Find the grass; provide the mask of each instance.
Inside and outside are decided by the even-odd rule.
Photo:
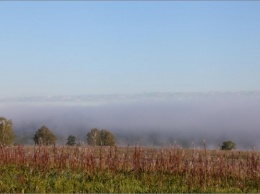
[[[256,193],[260,191],[260,184],[259,153],[255,151],[225,151],[211,150],[181,149],[177,147],[160,148],[124,147],[74,147],[38,146],[32,147],[20,146],[6,147],[2,146],[0,149],[0,193],[33,193],[37,192],[46,193],[84,193],[88,192],[93,193],[152,193],[193,192],[200,193],[219,192],[246,193],[244,192]]]

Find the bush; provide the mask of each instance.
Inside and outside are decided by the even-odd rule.
[[[72,146],[76,145],[76,140],[75,136],[70,135],[67,140],[66,146],[67,145]]]
[[[225,143],[224,141],[221,147],[221,150],[231,150],[236,148],[236,144],[234,142],[230,141],[226,141]]]

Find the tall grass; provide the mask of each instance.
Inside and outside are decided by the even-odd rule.
[[[162,148],[124,147],[98,147],[38,146],[32,147],[20,146],[8,147],[0,146],[0,192],[71,192],[104,192],[108,193],[115,192],[202,192],[260,192],[260,182],[259,153],[255,151],[250,151],[246,152],[238,151],[200,150],[192,149],[188,150],[175,147]]]

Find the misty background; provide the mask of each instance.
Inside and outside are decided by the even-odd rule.
[[[152,93],[133,95],[88,96],[68,97],[50,97],[46,98],[40,97],[29,98],[4,100],[0,101],[0,115],[13,120],[13,128],[16,134],[16,142],[30,145],[34,143],[32,138],[34,134],[42,125],[46,125],[49,129],[53,131],[58,138],[58,145],[64,145],[68,136],[73,135],[82,143],[86,142],[86,134],[93,128],[108,129],[115,135],[117,145],[165,146],[177,144],[183,147],[202,147],[205,139],[207,148],[216,149],[224,141],[230,140],[236,143],[238,149],[260,149],[259,137],[260,139],[260,106],[259,102],[260,98],[260,92],[237,92],[229,93],[221,92],[219,93]]]

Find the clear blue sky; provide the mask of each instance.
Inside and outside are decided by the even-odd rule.
[[[65,95],[128,93],[156,92],[229,91],[260,90],[260,2],[254,1],[249,2],[201,1],[194,2],[188,1],[167,1],[163,2],[155,1],[132,2],[116,1],[106,2],[102,1],[54,2],[45,1],[33,2],[19,2],[0,2],[0,98],[11,97]]]

